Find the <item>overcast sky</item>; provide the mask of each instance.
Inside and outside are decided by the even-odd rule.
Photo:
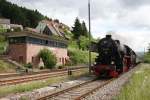
[[[150,0],[91,0],[91,5],[92,27],[92,34],[94,38],[100,37],[102,38],[108,31],[112,31],[114,32],[113,36],[114,38],[118,38],[122,40],[122,42],[127,44],[135,50],[138,51],[144,51],[144,48],[147,48],[148,44],[150,41],[150,12],[149,14],[150,8]],[[43,14],[49,17],[54,19],[58,19],[62,22],[70,26],[72,26],[76,17],[78,17],[86,22],[87,22],[88,17],[87,16],[87,1],[89,0],[7,0],[12,2],[21,6],[24,6],[30,9],[36,9]]]

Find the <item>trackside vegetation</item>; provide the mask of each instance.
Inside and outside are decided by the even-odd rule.
[[[142,64],[140,69],[134,73],[130,80],[129,81],[121,91],[120,95],[115,99],[118,100],[149,100],[150,98],[150,65],[148,64]]]
[[[8,44],[5,36],[4,35],[0,35],[0,54],[3,54],[6,50]]]
[[[146,63],[150,63],[150,53],[146,53],[144,56],[144,62]]]
[[[70,61],[70,65],[75,65],[84,64],[88,64],[89,60],[89,52],[88,51],[84,51],[77,49],[68,49],[68,53],[70,58],[71,63]],[[92,63],[94,62],[97,55],[96,53],[91,53],[91,57]]]
[[[49,50],[48,49],[44,49],[39,52],[39,57],[42,58],[43,62],[45,67],[51,69],[54,67],[55,67],[55,66],[57,62],[56,56]]]
[[[7,62],[5,62],[5,61],[0,59],[0,73],[11,72],[15,72],[15,66]]]

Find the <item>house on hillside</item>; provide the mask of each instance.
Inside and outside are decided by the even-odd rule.
[[[53,35],[51,34],[62,37],[67,38],[65,35],[64,28],[67,28],[69,31],[69,27],[67,25],[60,23],[57,22],[52,20],[42,20],[42,22],[41,20],[36,28],[36,30],[40,33],[48,35]]]
[[[0,27],[4,29],[10,29],[10,19],[0,18]]]
[[[26,63],[31,63],[35,66],[40,66],[42,62],[42,60],[38,57],[38,53],[43,49],[46,48],[50,50],[56,55],[57,59],[57,64],[59,65],[63,65],[67,62],[68,58],[69,58],[67,54],[68,54],[67,48],[68,44],[68,40],[65,37],[56,26],[52,24],[52,23],[45,20],[45,21],[40,22],[36,29],[28,28],[26,28],[26,30],[19,32],[15,32],[7,33],[9,41],[9,46],[8,51],[9,51],[8,55],[14,60],[21,63],[28,64]]]
[[[13,31],[23,31],[23,26],[22,25],[14,24],[10,24],[10,30]]]
[[[21,25],[16,24],[12,24],[10,23],[10,19],[0,18],[0,28],[4,29],[4,30],[17,31],[22,31],[23,30],[23,26]]]

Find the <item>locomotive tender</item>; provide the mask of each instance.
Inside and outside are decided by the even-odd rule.
[[[136,54],[129,46],[122,44],[121,44],[119,40],[113,40],[111,36],[112,35],[106,35],[106,37],[102,39],[98,42],[96,48],[97,46],[97,51],[99,55],[97,57],[95,60],[96,64],[92,67],[93,72],[98,76],[103,76],[114,77],[118,77],[118,75],[129,70],[129,68],[134,67],[136,63]]]

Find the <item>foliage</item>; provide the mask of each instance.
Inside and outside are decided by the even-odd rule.
[[[81,35],[82,36],[88,37],[88,31],[86,27],[86,25],[84,21],[81,23],[79,19],[77,18],[76,17],[75,21],[72,32],[74,36],[74,39],[79,39]]]
[[[39,57],[41,57],[43,61],[45,67],[49,68],[50,69],[54,67],[56,65],[57,61],[56,56],[52,54],[52,52],[51,51],[47,49],[44,49],[39,52]]]
[[[30,63],[23,65],[27,68],[33,68],[33,65]]]
[[[24,7],[20,7],[15,4],[13,4],[5,0],[0,0],[0,13],[1,17],[2,17],[6,18],[11,19],[11,23],[16,24],[21,24],[26,27],[26,26],[30,27],[34,27],[37,26],[38,22],[44,18],[44,16],[36,10],[30,10]]]
[[[0,54],[3,54],[5,52],[8,45],[6,38],[4,35],[0,35]]]
[[[80,39],[80,49],[84,50],[88,50],[89,46],[89,39],[87,37],[83,36],[81,36]]]
[[[76,40],[70,40],[68,46],[69,44],[68,48],[74,48],[79,49],[79,47]]]
[[[144,56],[144,62],[146,63],[150,63],[150,53],[146,53]]]
[[[83,21],[81,25],[82,29],[82,35],[88,37],[89,36],[87,28],[85,22]]]
[[[3,26],[0,25],[0,33],[8,32],[7,31],[7,29],[4,29]]]
[[[6,37],[4,35],[0,35],[0,42],[5,42],[6,41]]]
[[[117,98],[115,99],[118,100],[149,100],[150,96],[150,72],[149,64],[141,64],[141,68],[133,74],[129,82],[125,85],[121,91],[121,92]]]
[[[77,17],[75,20],[74,26],[72,32],[74,36],[74,39],[79,39],[79,38],[82,33],[82,27],[79,19]]]
[[[3,60],[0,60],[0,72],[4,72],[2,73],[7,72],[15,72],[15,68],[12,64],[8,63]]]
[[[64,31],[66,37],[70,40],[73,38],[73,34],[67,29],[66,28],[62,30]]]
[[[76,42],[78,46],[78,48],[84,50],[88,50],[89,44],[89,33],[87,29],[86,25],[84,21],[81,23],[80,22],[80,21],[77,17],[75,20],[74,27],[71,28],[73,28],[72,32],[73,36],[73,40],[76,40]],[[97,41],[91,36],[93,35],[90,35],[91,39],[91,41]]]
[[[68,50],[69,54],[69,55],[71,62],[70,61],[71,65],[83,64],[87,64],[89,61],[89,52],[88,51],[84,51],[77,49],[70,49]],[[96,53],[92,53],[92,58],[91,56],[92,62],[94,62],[97,55]]]

